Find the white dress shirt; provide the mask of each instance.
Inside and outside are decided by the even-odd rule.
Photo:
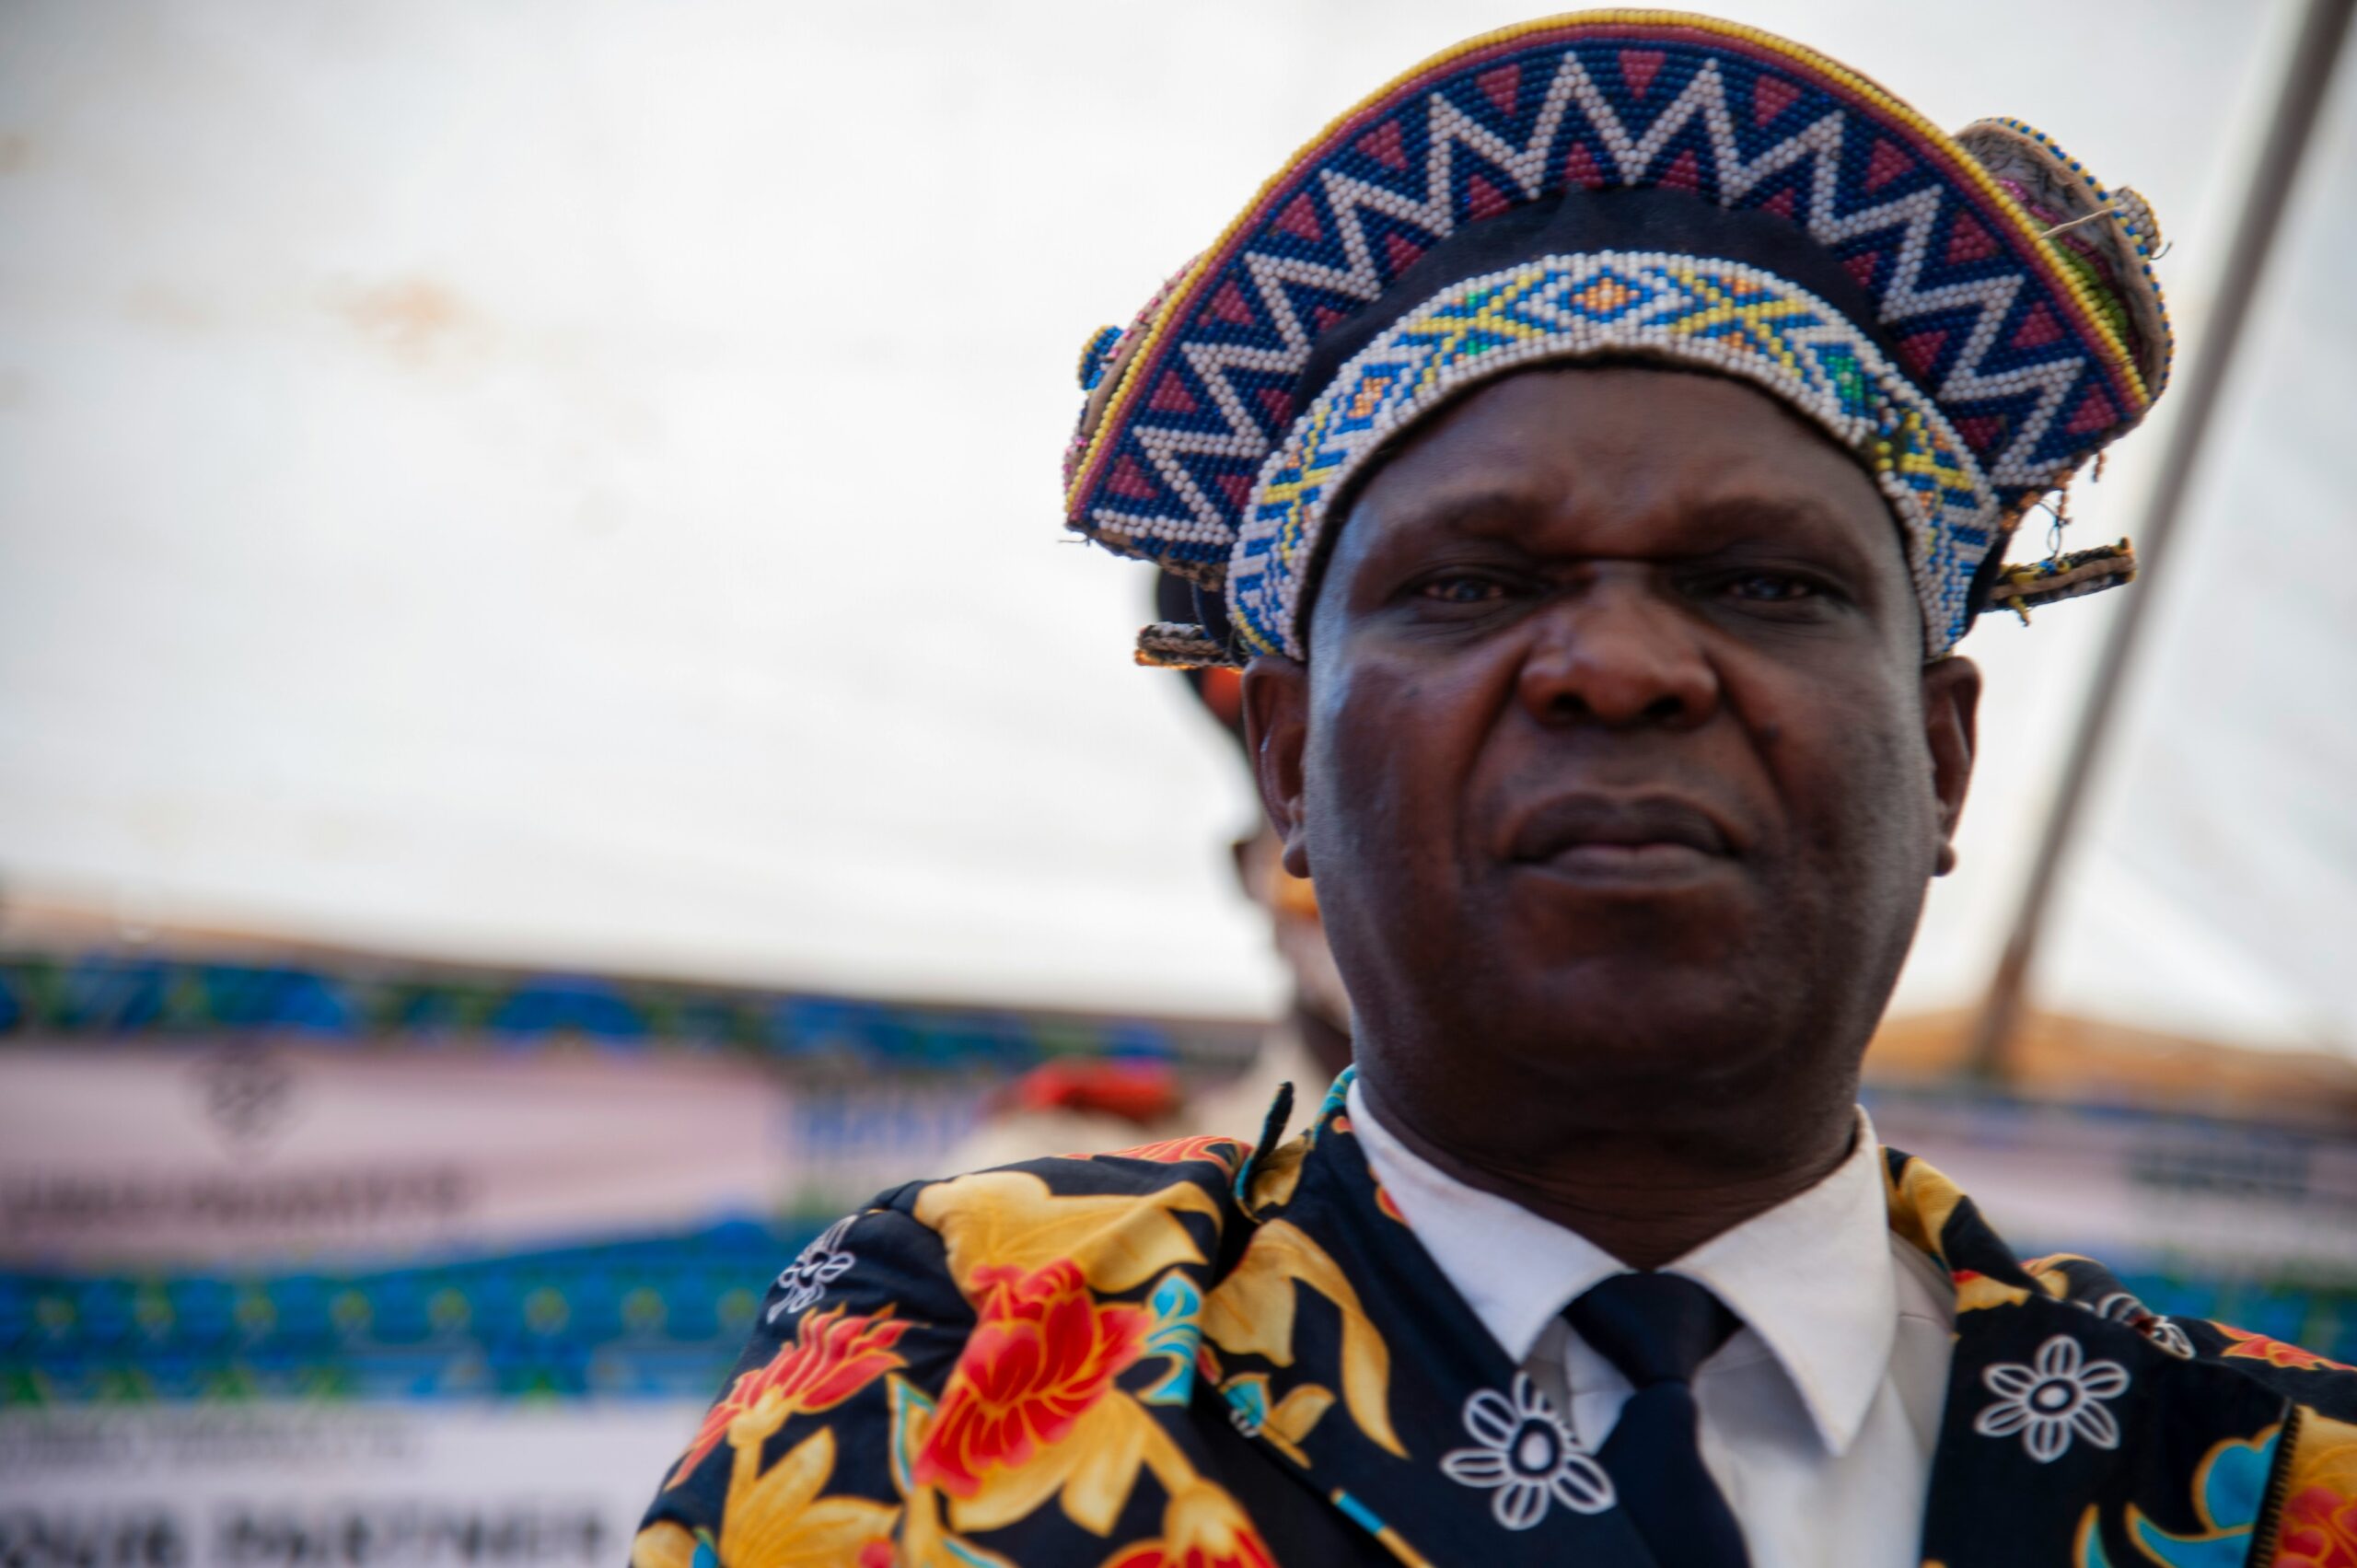
[[[1666,1269],[1705,1284],[1743,1323],[1695,1376],[1701,1457],[1741,1527],[1754,1568],[1899,1568],[1918,1562],[1922,1513],[1953,1346],[1954,1287],[1933,1262],[1889,1231],[1879,1147],[1864,1111],[1852,1154],[1817,1185],[1678,1258]],[[1568,1327],[1562,1311],[1590,1287],[1630,1267],[1573,1231],[1446,1175],[1406,1147],[1374,1117],[1353,1082],[1348,1109],[1375,1174],[1435,1263],[1493,1337],[1556,1404],[1589,1452],[1601,1448],[1631,1389],[1624,1376]]]

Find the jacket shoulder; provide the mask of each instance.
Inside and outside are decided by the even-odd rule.
[[[2357,1369],[2293,1343],[2213,1320],[2154,1313],[2109,1270],[2093,1260],[2068,1254],[2030,1260],[2026,1266],[2032,1276],[2053,1295],[2139,1331],[2160,1348],[2183,1358],[2206,1362],[2237,1372],[2295,1403],[2336,1422],[2357,1423]]]
[[[912,1184],[890,1195],[893,1203],[940,1239],[945,1268],[970,1299],[997,1283],[1047,1270],[1068,1271],[1098,1294],[1121,1293],[1170,1268],[1213,1271],[1225,1241],[1238,1228],[1234,1182],[1248,1151],[1241,1141],[1222,1135],[1169,1140],[1102,1154],[1036,1159],[942,1180]]]
[[[772,1282],[729,1381],[660,1485],[633,1549],[636,1568],[691,1568],[707,1556],[726,1568],[757,1568],[747,1556],[780,1532],[830,1530],[845,1546],[844,1561],[911,1527],[904,1514],[927,1466],[950,1463],[916,1445],[986,1324],[1029,1333],[1110,1312],[1122,1330],[1144,1321],[1140,1307],[1094,1305],[1151,1285],[1156,1307],[1167,1291],[1181,1308],[1206,1290],[1237,1206],[1230,1189],[1246,1151],[1234,1138],[1190,1138],[1096,1156],[1050,1158],[891,1189],[824,1229]]]
[[[888,1547],[902,1513],[889,1462],[916,1400],[946,1381],[972,1330],[975,1317],[950,1281],[939,1237],[888,1202],[889,1192],[876,1203],[833,1222],[783,1268],[756,1310],[753,1330],[726,1382],[677,1459],[665,1470],[632,1547],[633,1568],[752,1568],[749,1550],[784,1531],[828,1530],[849,1562],[869,1546]]]
[[[2179,1318],[2174,1320],[2190,1340],[2196,1355],[2239,1370],[2297,1403],[2340,1422],[2357,1423],[2357,1369],[2292,1343],[2212,1320]]]

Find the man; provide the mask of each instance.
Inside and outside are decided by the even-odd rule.
[[[1979,678],[1952,648],[1981,610],[2026,610],[2131,575],[2124,546],[2008,569],[2001,552],[2027,510],[2147,411],[2168,369],[2148,213],[2012,122],[1945,135],[1855,73],[1751,29],[1648,10],[1562,17],[1471,40],[1335,120],[1101,357],[1067,478],[1074,525],[1198,582],[1202,622],[1149,627],[1140,648],[1161,661],[1248,662],[1244,689],[1258,780],[1290,866],[1314,879],[1353,1008],[1357,1061],[1297,1141],[1202,1139],[900,1188],[782,1278],[743,1369],[660,1493],[636,1550],[641,1563],[1285,1564],[2312,1563],[2357,1562],[2357,1377],[2289,1345],[2150,1313],[2086,1260],[2018,1260],[1945,1177],[1878,1144],[1853,1102],[1859,1063],[1960,816],[1971,767]]]

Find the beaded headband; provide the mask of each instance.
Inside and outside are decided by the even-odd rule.
[[[1759,385],[1807,418],[1869,468],[1901,523],[1933,654],[1962,633],[1969,587],[1992,538],[1985,525],[1998,503],[1977,461],[1935,404],[1896,369],[1861,330],[1822,300],[1769,272],[1739,262],[1670,254],[1608,251],[1549,258],[1461,282],[1407,315],[1351,360],[1295,423],[1261,470],[1253,508],[1237,537],[1226,584],[1236,633],[1249,650],[1306,656],[1295,622],[1329,503],[1393,436],[1474,385],[1541,363],[1635,355],[1713,371]]]
[[[1146,628],[1138,656],[1152,663],[1230,664],[1270,649],[1303,655],[1294,624],[1317,565],[1319,523],[1368,456],[1471,383],[1538,362],[1636,354],[1741,377],[1778,397],[1857,454],[1893,504],[1924,611],[1926,653],[1945,653],[1985,607],[2021,609],[2126,582],[2135,568],[2126,543],[2005,568],[1998,554],[2029,508],[2145,415],[2165,379],[2173,343],[2149,258],[2158,238],[2141,198],[2109,192],[2038,133],[2014,121],[1982,121],[1952,138],[1855,72],[1758,29],[1676,12],[1577,13],[1475,38],[1415,68],[1338,120],[1287,163],[1205,253],[1167,282],[1126,331],[1100,331],[1082,355],[1089,399],[1066,460],[1067,526],[1224,597],[1225,614]],[[1505,215],[1607,192],[1661,192],[1779,229],[1855,282],[1854,300],[1832,300],[1748,258],[1633,246],[1565,251],[1444,285],[1403,305],[1389,291],[1424,258]],[[1377,307],[1396,315],[1333,374],[1303,384],[1322,342],[1365,330]]]

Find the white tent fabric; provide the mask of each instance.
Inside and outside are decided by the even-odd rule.
[[[1436,46],[1524,14],[1513,6],[1327,0],[842,6],[374,0],[296,9],[237,0],[16,6],[0,62],[0,894],[436,955],[985,999],[1207,1012],[1266,1006],[1276,982],[1224,852],[1252,809],[1237,770],[1175,680],[1127,664],[1146,575],[1061,538],[1055,480],[1082,338],[1130,312],[1326,114]],[[2343,287],[2357,141],[2346,84],[2184,547],[2129,731],[2038,987],[2040,1001],[2200,1026],[2240,1040],[2357,1043],[2357,991],[2334,940],[2357,912],[2351,547],[2336,469],[2357,330]],[[1966,8],[1730,1],[1734,14],[1821,46],[1892,84],[1943,122],[2021,113],[2154,203],[2171,235],[2181,337],[2200,340],[2201,261],[2230,212],[2235,123],[2263,87],[2271,35],[2242,6],[2001,0]],[[1960,873],[1937,889],[1901,1005],[1962,1003],[1985,977],[2106,610],[2099,600],[1974,637],[1991,677],[1984,760]],[[2078,503],[2087,540],[2119,532],[2149,437]]]
[[[2357,1051],[2357,969],[2346,958],[2357,914],[2357,503],[2337,468],[2357,429],[2357,301],[2349,294],[2349,257],[2357,253],[2357,74],[2345,57],[2249,331],[2177,550],[2159,577],[2143,659],[2129,690],[2118,740],[2089,805],[2092,831],[2058,904],[2059,918],[2037,971],[2036,990],[2084,1009],[2185,1034]]]

